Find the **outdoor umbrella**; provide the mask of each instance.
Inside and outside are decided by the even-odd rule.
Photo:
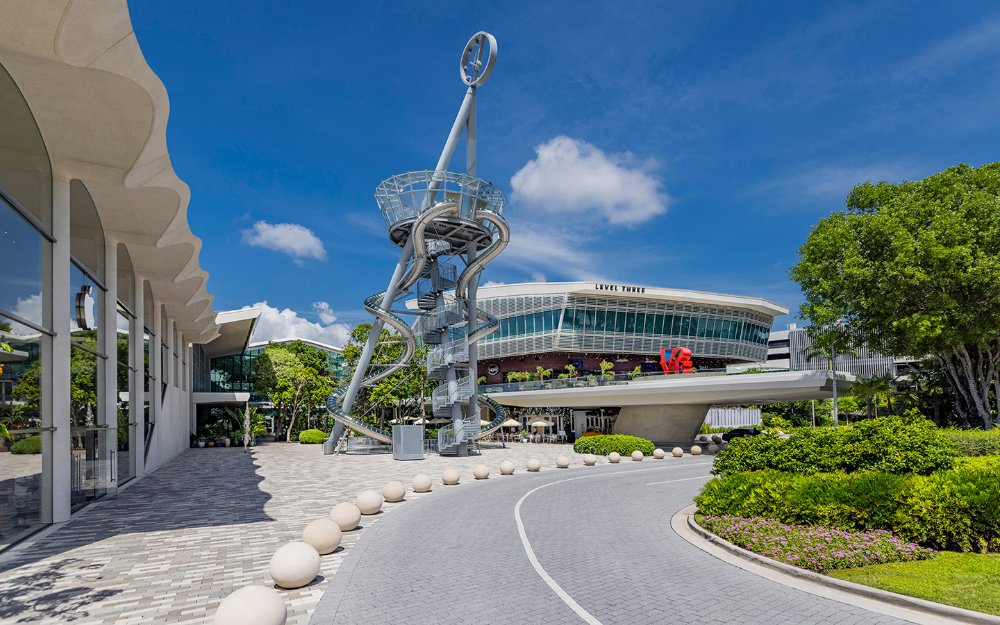
[[[442,424],[451,423],[451,420],[443,418],[436,418],[438,419],[433,419],[429,421],[428,420],[428,424],[436,424],[434,425]]]
[[[542,428],[546,428],[555,425],[551,422],[546,420],[540,419],[530,423],[531,427]]]
[[[480,420],[479,422],[481,427],[489,425],[492,422],[481,419]]]
[[[503,422],[502,426],[507,427],[521,427],[521,422],[513,418],[510,418]]]

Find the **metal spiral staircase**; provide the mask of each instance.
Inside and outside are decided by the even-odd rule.
[[[414,355],[418,339],[429,348],[426,368],[430,379],[441,382],[431,396],[434,417],[451,419],[451,427],[439,430],[438,450],[443,454],[467,455],[477,440],[499,429],[505,417],[503,408],[494,401],[477,393],[477,342],[500,327],[497,319],[476,307],[476,290],[482,269],[506,248],[510,230],[501,215],[505,198],[498,188],[476,176],[475,92],[489,77],[496,59],[497,45],[492,35],[480,31],[468,43],[461,58],[461,76],[468,89],[435,169],[402,173],[383,181],[376,189],[376,198],[385,221],[390,241],[403,249],[387,289],[366,299],[364,308],[376,318],[350,383],[331,394],[326,405],[336,422],[330,440],[339,441],[349,428],[386,443],[392,443],[392,432],[372,425],[351,411],[360,388],[378,383],[406,366]],[[384,326],[392,328],[404,345],[402,357],[390,364],[370,364]],[[399,315],[413,312],[393,310],[399,299],[415,294],[418,317],[412,328]],[[466,140],[466,166],[464,174],[447,170],[463,132]],[[482,427],[479,419],[484,406],[493,412],[494,418]],[[460,274],[457,263],[465,264]]]

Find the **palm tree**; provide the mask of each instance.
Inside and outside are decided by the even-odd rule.
[[[847,334],[842,323],[838,322],[821,327],[815,336],[810,335],[812,342],[803,351],[803,355],[809,360],[819,357],[827,358],[828,370],[832,372],[833,410],[834,427],[839,426],[839,415],[838,392],[836,370],[836,359],[838,355],[850,354],[854,355],[858,354],[849,345],[847,341]]]

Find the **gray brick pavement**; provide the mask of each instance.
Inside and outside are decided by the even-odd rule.
[[[527,457],[537,456],[550,468],[558,454],[573,455],[568,446],[516,444],[507,449],[487,449],[477,458],[443,458],[435,455],[418,462],[394,462],[389,455],[323,457],[318,445],[270,444],[244,455],[240,449],[191,449],[121,491],[117,499],[95,504],[58,529],[0,556],[0,623],[99,625],[179,624],[192,625],[209,623],[219,602],[234,589],[250,584],[270,584],[266,566],[273,552],[288,540],[296,540],[307,523],[325,514],[336,501],[352,500],[361,489],[379,489],[392,478],[409,482],[416,473],[426,473],[435,479],[435,492],[424,496],[409,494],[407,503],[385,505],[383,514],[362,521],[369,530],[421,497],[433,498],[443,489],[436,480],[445,467],[459,468],[464,482],[471,481],[472,466],[487,463],[496,477],[501,460],[510,459],[522,470]],[[289,608],[289,625],[305,624],[330,580],[365,530],[345,534],[342,551],[322,557],[321,580],[303,589],[281,591]]]

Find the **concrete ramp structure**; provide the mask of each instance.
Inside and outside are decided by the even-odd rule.
[[[834,374],[828,371],[779,371],[766,373],[740,374],[698,374],[648,377],[626,382],[589,382],[585,380],[556,380],[530,385],[503,385],[489,394],[500,405],[529,408],[555,407],[580,409],[621,408],[613,433],[640,436],[661,444],[691,444],[710,408],[715,405],[749,404],[830,398],[833,393]],[[855,380],[854,375],[838,372],[836,376],[838,390],[846,390]]]

